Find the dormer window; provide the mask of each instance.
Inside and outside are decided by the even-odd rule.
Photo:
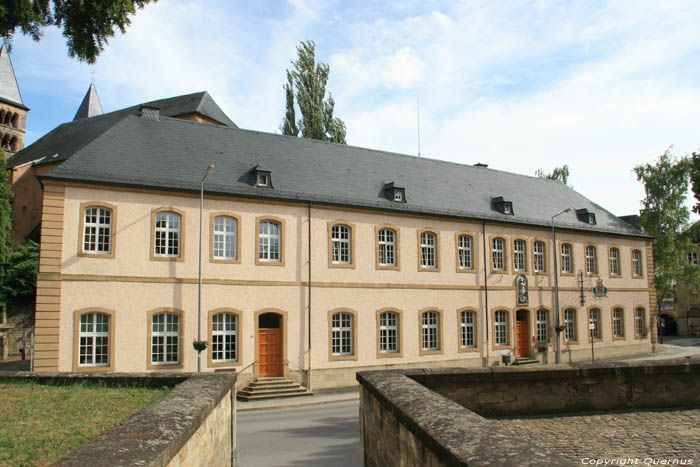
[[[254,186],[258,187],[269,188],[273,188],[271,181],[271,170],[263,169],[259,164],[252,169],[248,172],[253,176]]]
[[[511,201],[507,201],[501,196],[490,199],[492,200],[492,209],[493,209],[503,214],[510,215],[514,215],[513,204]]]
[[[405,189],[401,187],[395,186],[394,182],[391,182],[384,185],[383,190],[385,194],[386,198],[394,202],[402,203],[406,203],[405,194]]]
[[[587,208],[577,209],[576,214],[579,221],[584,222],[591,225],[596,225],[596,218],[595,213],[589,212]]]

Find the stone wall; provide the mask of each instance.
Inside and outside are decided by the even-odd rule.
[[[34,311],[35,299],[33,296],[28,298],[9,299],[5,311],[0,310],[0,360],[11,358],[12,359],[19,357],[23,346],[23,337],[26,333],[26,345],[27,349],[26,358],[30,358],[28,347],[31,345],[31,334],[34,328]]]

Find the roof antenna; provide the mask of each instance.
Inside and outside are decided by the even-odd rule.
[[[421,157],[420,142],[420,108],[419,99],[417,99],[417,117],[418,143],[418,157]]]

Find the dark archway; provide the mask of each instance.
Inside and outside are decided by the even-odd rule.
[[[672,315],[668,314],[660,314],[659,317],[659,324],[660,328],[659,331],[662,335],[667,336],[675,336],[677,333],[677,324],[675,319]]]

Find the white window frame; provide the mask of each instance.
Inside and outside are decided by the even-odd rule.
[[[238,361],[238,317],[235,313],[225,312],[212,314],[211,360],[216,363],[221,362],[233,362]]]
[[[154,256],[159,257],[176,258],[180,257],[181,249],[181,235],[182,219],[179,213],[169,211],[156,212],[155,223]]]
[[[397,312],[389,311],[385,311],[380,314],[380,353],[399,353],[399,315]]]
[[[585,247],[586,269],[586,274],[597,274],[597,262],[596,258],[597,254],[596,247],[592,245],[588,245]]]
[[[396,233],[393,229],[387,228],[378,229],[378,232],[379,266],[396,266]]]
[[[571,258],[572,248],[571,244],[567,243],[563,243],[561,246],[561,273],[572,273],[572,267]]]
[[[594,324],[593,332],[588,331],[591,336],[592,334],[593,339],[601,339],[600,328],[600,308],[590,308],[589,311],[589,324]]]
[[[237,239],[238,222],[236,218],[223,215],[214,217],[213,236],[213,258],[219,260],[238,260]]]
[[[281,262],[281,240],[282,226],[280,222],[268,219],[259,221],[258,226],[259,235],[258,242],[258,262]],[[274,226],[277,230],[277,232],[272,232]]]
[[[473,269],[472,260],[472,236],[465,234],[461,234],[458,238],[458,246],[459,268],[462,269]]]
[[[620,253],[618,248],[612,247],[609,252],[609,256],[610,272],[611,275],[620,275],[619,261]]]
[[[513,267],[514,271],[520,272],[525,271],[526,257],[526,242],[520,239],[516,239],[513,243]]]
[[[637,336],[645,336],[645,309],[642,307],[637,307],[635,310],[635,331]]]
[[[632,252],[632,265],[633,275],[639,277],[643,276],[642,275],[641,252],[642,251],[635,249]]]
[[[564,318],[565,334],[564,336],[566,341],[576,341],[576,310],[572,308],[567,308],[564,312]]]
[[[623,308],[619,307],[615,307],[612,311],[613,331],[613,336],[616,338],[624,338],[624,318],[623,316],[624,312]]]
[[[110,342],[111,322],[110,317],[107,313],[93,312],[81,314],[79,324],[79,347],[78,366],[83,367],[105,367],[109,366],[110,358]]]
[[[548,342],[549,338],[549,334],[548,330],[549,326],[549,314],[548,310],[544,309],[538,309],[536,312],[536,339],[537,343],[544,343]]]
[[[344,224],[336,224],[331,227],[331,240],[332,264],[351,264],[352,251],[351,238],[351,227]]]
[[[493,270],[497,271],[501,271],[505,270],[504,253],[505,241],[502,237],[497,237],[492,239],[492,262]]]
[[[437,251],[436,247],[437,241],[437,236],[434,232],[428,231],[423,231],[421,234],[421,268],[428,268],[432,269],[437,268]]]
[[[166,312],[154,313],[151,317],[151,335],[150,352],[152,365],[171,365],[180,363],[180,316],[174,313]],[[162,361],[156,358],[158,355],[162,355]],[[159,322],[155,322],[157,317]],[[162,316],[162,322],[159,320]],[[155,351],[157,347],[159,351]]]
[[[546,256],[545,252],[546,248],[544,241],[535,241],[533,245],[534,264],[533,267],[535,272],[546,272]]]
[[[353,314],[346,312],[340,312],[332,314],[332,356],[348,356],[353,355]]]
[[[508,311],[504,310],[497,310],[494,314],[494,327],[495,341],[494,339],[496,345],[508,345],[509,340],[508,337]]]
[[[422,351],[435,351],[440,349],[439,323],[440,315],[437,311],[424,311],[421,316],[422,334]]]
[[[460,346],[463,348],[476,348],[476,313],[473,311],[466,310],[460,312]]]
[[[111,240],[113,217],[113,213],[112,209],[101,206],[91,206],[85,208],[83,214],[84,222],[82,247],[84,253],[110,255],[112,250]],[[94,223],[91,219],[95,219]]]

